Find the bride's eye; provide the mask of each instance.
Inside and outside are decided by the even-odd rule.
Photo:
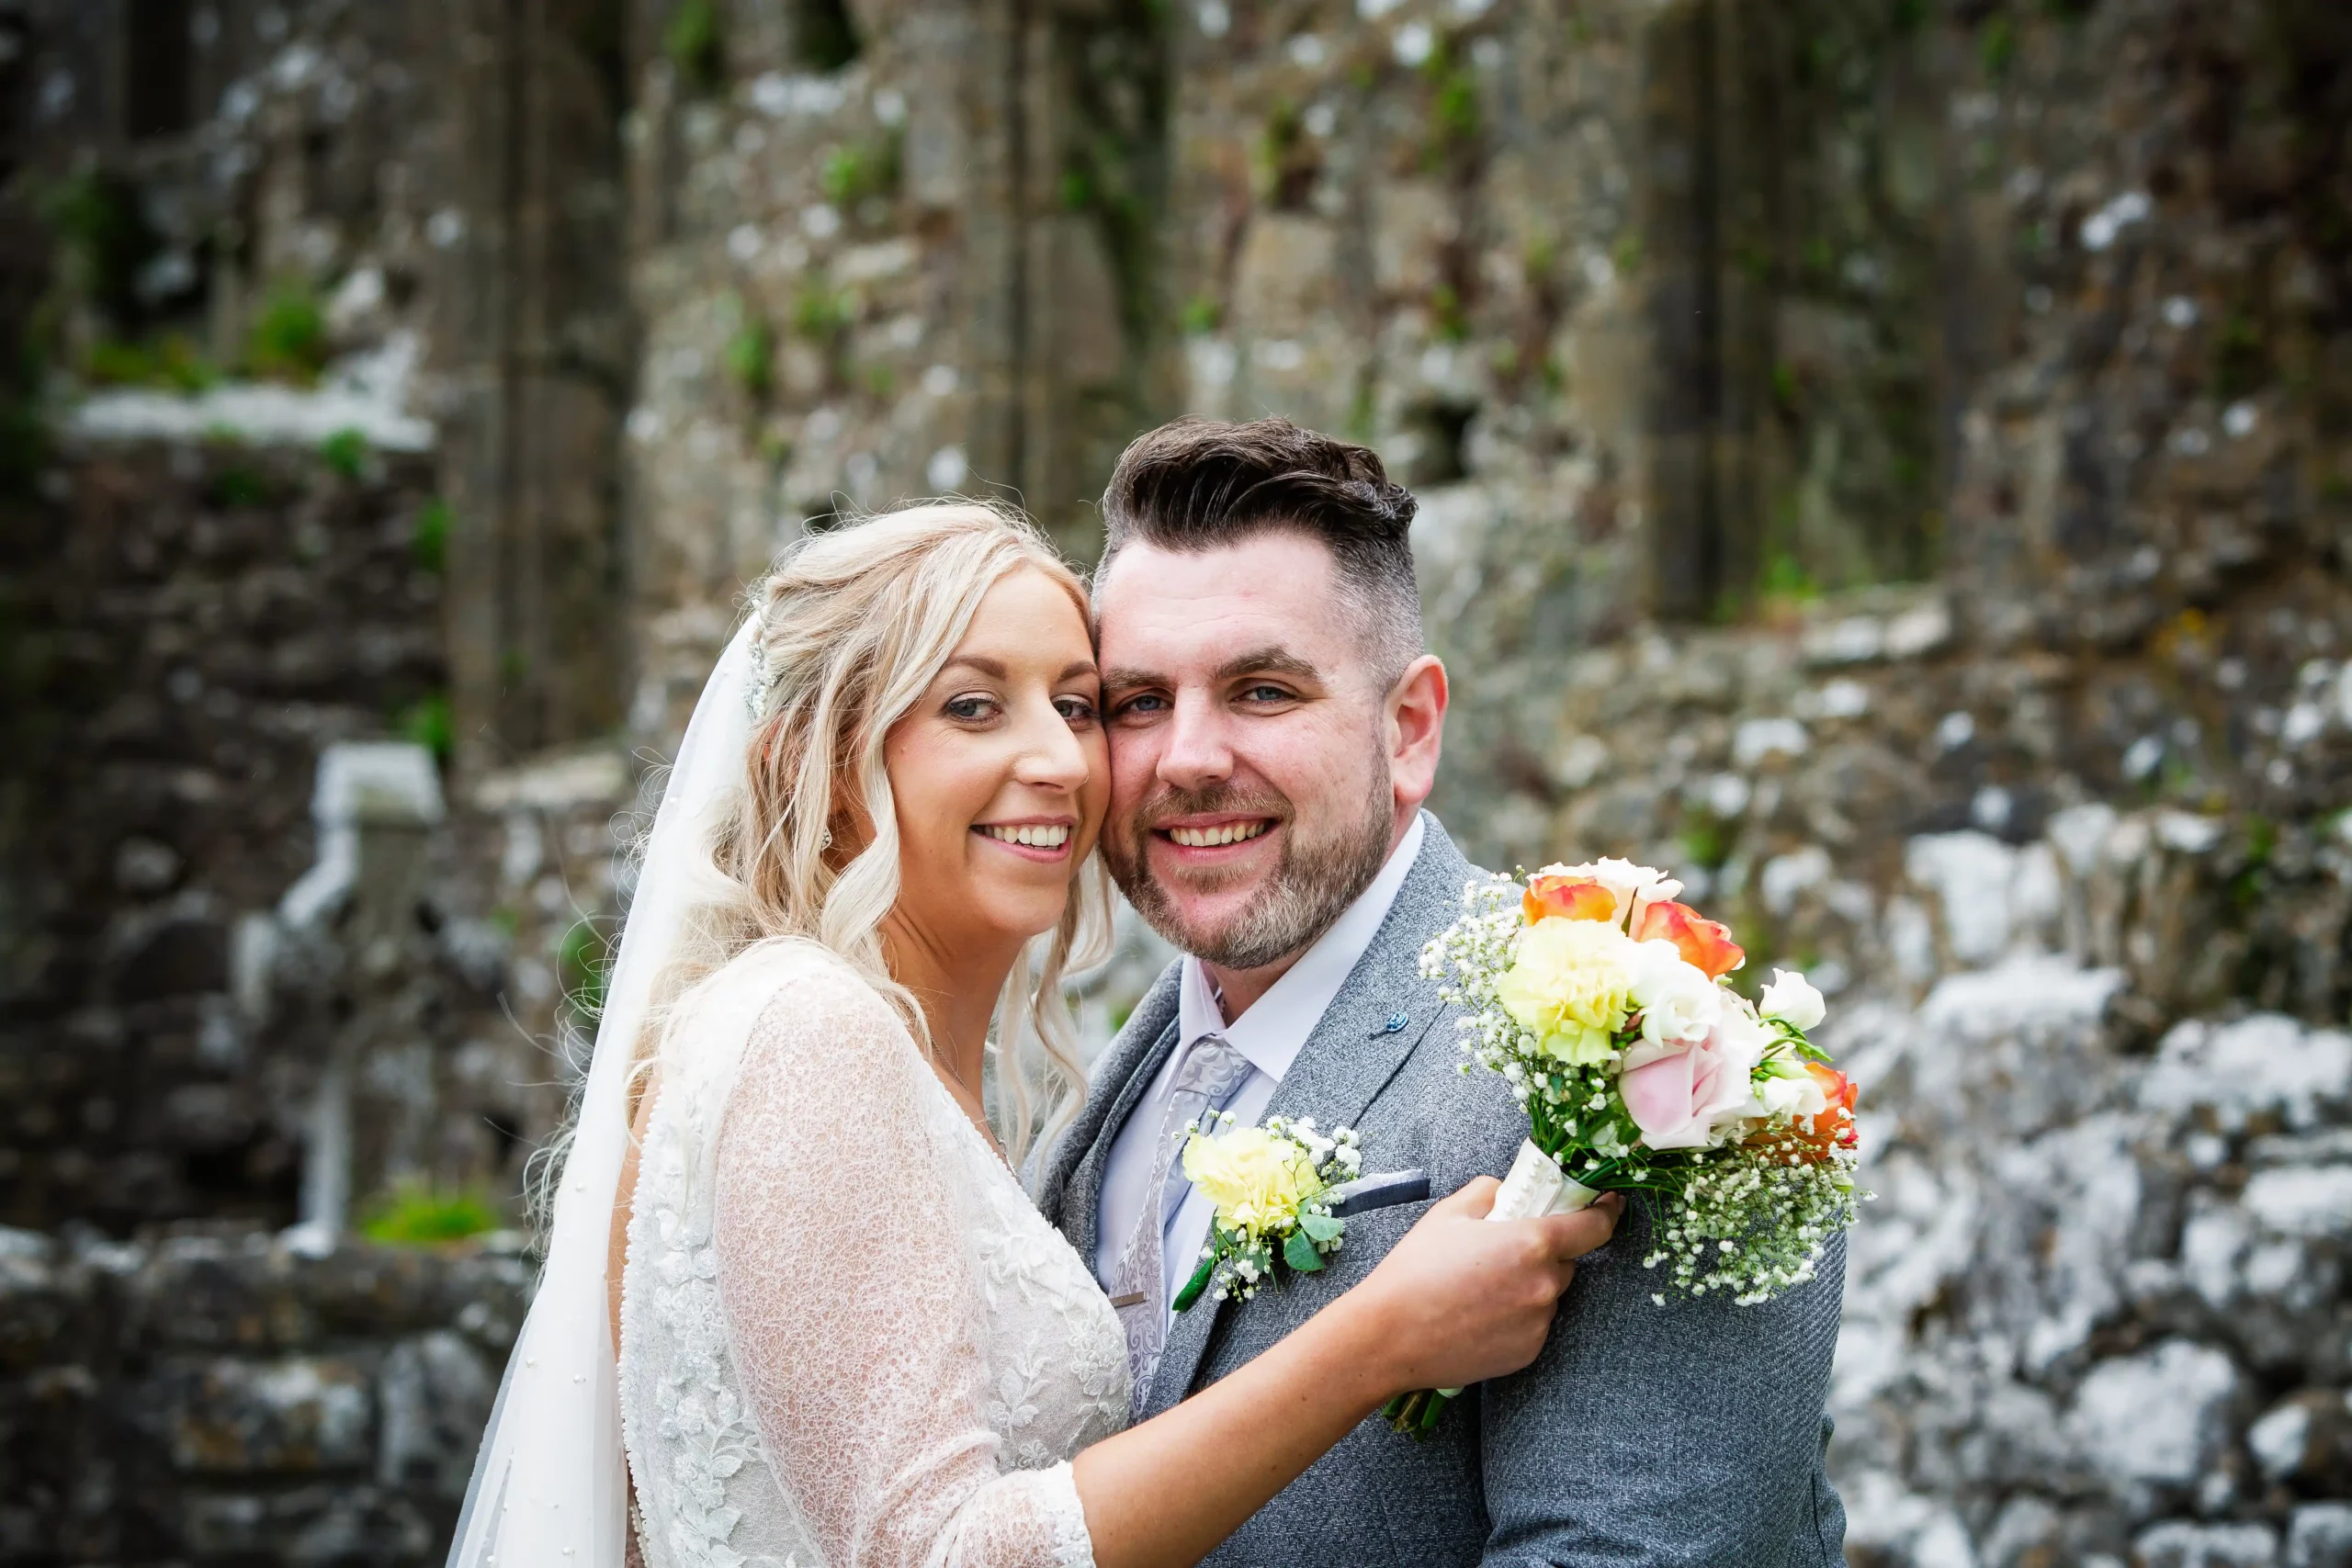
[[[1090,698],[1075,695],[1066,695],[1056,699],[1056,705],[1067,721],[1075,727],[1091,724],[1100,717],[1096,705]]]
[[[944,705],[944,710],[947,716],[962,722],[979,722],[991,716],[997,705],[993,698],[981,694],[967,694],[950,699]]]

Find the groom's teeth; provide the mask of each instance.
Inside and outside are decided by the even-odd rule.
[[[981,830],[989,836],[1002,841],[1034,847],[1058,848],[1068,841],[1070,829],[1066,825],[1036,826],[1005,826],[983,825]]]
[[[1227,824],[1206,829],[1179,827],[1169,829],[1170,838],[1179,844],[1187,847],[1212,847],[1253,839],[1265,832],[1268,823],[1259,822]]]

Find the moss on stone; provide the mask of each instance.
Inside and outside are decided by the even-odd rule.
[[[465,1240],[500,1228],[501,1217],[482,1194],[471,1191],[442,1192],[418,1186],[401,1189],[379,1199],[362,1222],[361,1232],[369,1240],[385,1246],[428,1247]]]

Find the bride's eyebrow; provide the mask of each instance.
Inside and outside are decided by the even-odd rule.
[[[943,668],[943,673],[959,667],[967,668],[989,678],[1000,681],[1007,679],[1007,667],[1002,661],[980,656],[957,655],[951,658]]]
[[[1096,667],[1092,660],[1079,660],[1068,665],[1056,678],[1056,684],[1084,676],[1092,676],[1096,674]]]

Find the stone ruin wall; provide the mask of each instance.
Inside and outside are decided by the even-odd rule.
[[[509,1241],[443,1258],[290,1234],[316,1087],[344,1010],[365,1021],[361,1125],[420,1129],[358,1150],[354,1181],[502,1182],[559,1108],[564,991],[583,983],[579,919],[614,907],[613,819],[689,705],[745,580],[810,517],[948,490],[1015,493],[1082,555],[1090,491],[1128,429],[1170,412],[1280,412],[1374,442],[1417,490],[1430,632],[1459,682],[1442,810],[1490,864],[1624,852],[1670,863],[1776,959],[1838,987],[1842,1045],[1868,1083],[1874,1204],[1855,1249],[1832,1454],[1860,1564],[2241,1564],[2352,1562],[2352,1443],[2341,1248],[2352,1227],[2345,757],[2352,745],[2341,142],[2350,45],[2325,7],[2168,3],[1734,6],[1617,0],[1198,4],[1142,18],[1074,6],[857,6],[855,59],[821,70],[823,8],[744,4],[532,11],[458,6],[445,29],[405,26],[401,6],[216,5],[187,125],[123,154],[202,282],[175,301],[225,353],[288,267],[325,296],[371,453],[356,475],[322,465],[312,423],[221,441],[79,414],[27,504],[81,548],[11,559],[12,641],[71,670],[13,746],[11,864],[32,866],[6,937],[64,953],[42,998],[10,995],[8,1072],[29,1111],[9,1151],[1,1542],[14,1558],[432,1561],[528,1279]],[[257,1007],[232,958],[318,854],[305,806],[322,744],[385,736],[427,695],[447,696],[455,751],[413,929],[378,983],[344,935],[285,944]],[[79,94],[15,128],[19,164],[113,136],[104,26],[38,5],[0,11],[28,106],[77,62]],[[416,520],[437,499],[452,519],[443,570],[418,570]],[[418,86],[460,72],[458,114]],[[167,939],[189,964],[123,961]]]

